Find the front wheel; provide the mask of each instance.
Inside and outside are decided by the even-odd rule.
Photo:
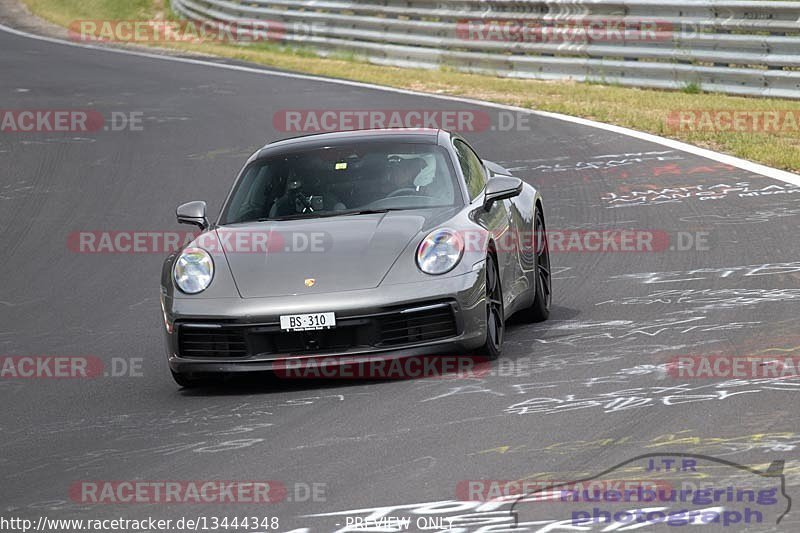
[[[505,327],[505,321],[503,305],[502,290],[498,268],[494,257],[490,255],[486,259],[486,299],[487,331],[486,340],[480,354],[490,359],[496,359],[501,354]]]
[[[549,319],[552,297],[552,284],[549,249],[543,213],[537,208],[534,223],[535,249],[535,275],[534,279],[535,289],[535,298],[533,303],[526,311],[526,319],[532,322],[540,322]]]

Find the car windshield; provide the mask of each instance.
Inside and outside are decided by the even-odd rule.
[[[230,224],[257,221],[294,219],[447,206],[456,205],[461,199],[453,168],[447,153],[443,148],[432,144],[383,142],[371,142],[301,150],[257,160],[246,168],[222,213],[220,224]]]

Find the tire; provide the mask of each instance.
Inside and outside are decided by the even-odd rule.
[[[487,317],[486,322],[487,328],[485,344],[480,350],[480,355],[490,360],[494,360],[501,355],[505,329],[505,319],[503,306],[502,289],[497,262],[493,256],[489,255],[486,259],[486,309]]]
[[[212,385],[219,383],[222,379],[218,376],[210,375],[202,377],[199,377],[188,374],[177,373],[171,370],[171,374],[173,379],[180,387],[189,389]]]
[[[537,207],[534,219],[534,233],[536,241],[534,277],[535,295],[532,305],[524,312],[525,319],[531,322],[541,322],[549,319],[552,299],[552,283],[550,263],[549,245],[543,213]]]

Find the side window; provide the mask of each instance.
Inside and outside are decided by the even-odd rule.
[[[465,180],[469,195],[472,201],[484,190],[486,183],[486,179],[482,164],[477,156],[470,147],[462,141],[455,139],[454,145]]]

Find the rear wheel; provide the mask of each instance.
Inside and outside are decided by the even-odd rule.
[[[549,249],[549,244],[547,238],[544,216],[541,210],[537,209],[534,223],[535,249],[535,298],[533,303],[526,311],[526,319],[533,322],[540,322],[549,319],[552,297],[552,285]]]
[[[496,260],[491,255],[486,258],[486,300],[487,330],[486,341],[480,353],[490,359],[495,359],[500,355],[504,338],[505,324],[502,294],[502,288]]]

